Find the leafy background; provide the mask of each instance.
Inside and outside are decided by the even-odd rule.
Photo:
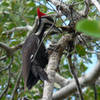
[[[41,2],[36,2],[33,0],[2,0],[0,3],[0,42],[6,43],[9,47],[11,47],[15,46],[20,43],[24,41],[26,37],[27,33],[27,31],[18,31],[8,34],[4,32],[15,27],[26,26],[27,24],[32,25],[33,25],[35,18],[37,15],[36,10],[38,6],[40,8],[42,12],[47,13],[55,13],[51,7],[47,4],[45,0],[41,0]],[[93,64],[92,59],[92,54],[89,54],[85,51],[90,50],[99,50],[100,45],[100,41],[96,38],[91,41],[92,42],[87,42],[87,43],[89,47],[88,48],[85,46],[79,44],[75,46],[76,50],[76,54],[73,57],[73,61],[75,61],[77,73],[78,76],[80,76],[85,73],[85,72],[88,68],[88,64]],[[90,10],[88,17],[96,21],[84,20],[83,20],[77,24],[76,29],[79,31],[84,32],[92,36],[100,37],[100,22],[97,21],[100,19],[100,17],[97,10],[96,10],[95,6],[91,5]],[[15,84],[19,74],[19,72],[22,66],[21,50],[18,50],[18,51],[14,53],[14,61],[11,67],[11,78],[9,86],[9,88],[6,94],[2,99],[3,100],[10,100]],[[34,100],[39,100],[39,98],[41,98],[43,90],[43,82],[39,81],[38,84],[33,87],[31,91],[28,91],[24,92],[24,86],[23,79],[21,79],[20,84],[17,90],[16,94],[14,98],[16,100],[21,98],[24,96],[28,97],[31,100],[34,98]],[[59,68],[60,66],[60,74],[66,78],[69,79],[73,78],[72,77],[69,70],[66,56],[63,56],[60,63]],[[3,70],[5,71],[0,72],[0,94],[1,94],[7,85],[8,75],[8,70]],[[84,89],[83,88],[85,100],[94,100],[94,91],[92,86],[91,86]],[[8,57],[8,58],[2,61],[0,61],[0,70],[3,68],[7,67],[7,66],[10,62],[11,57]],[[62,35],[56,35],[52,36],[50,36],[45,40],[52,41],[58,41]],[[81,10],[82,10],[85,4],[81,3],[74,9]],[[58,18],[56,23],[58,27],[59,26],[63,25],[63,23],[60,18]],[[5,56],[6,54],[5,50],[4,50],[0,48],[0,57]],[[98,85],[96,86],[98,94],[98,98],[100,98],[100,86]],[[76,100],[76,94],[74,94],[68,99],[72,100],[73,96],[75,100]],[[67,3],[71,4],[75,0],[66,0]],[[55,89],[57,90],[59,89],[59,85],[55,84]],[[87,28],[86,24],[87,22],[89,26],[92,23],[94,23],[92,27],[92,25]],[[74,2],[81,2],[84,0],[77,0]],[[65,22],[68,22],[68,19],[64,19]],[[94,27],[97,26],[98,24],[98,27]],[[93,30],[90,29],[93,28]]]

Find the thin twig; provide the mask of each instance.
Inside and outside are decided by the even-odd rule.
[[[4,60],[8,57],[6,55],[1,57],[0,56],[0,61]]]
[[[29,25],[25,25],[27,26],[15,27],[13,29],[3,32],[3,34],[7,33],[6,34],[12,33],[16,31],[20,31],[24,30],[25,31],[29,30],[29,31],[33,28]]]
[[[74,67],[75,67],[72,62],[71,55],[69,55],[68,58],[69,67],[72,75],[75,80],[77,87],[77,89],[80,95],[81,100],[84,100],[82,93],[81,87],[78,80],[76,73],[74,71]]]
[[[93,86],[94,94],[94,100],[97,100],[97,93],[96,84],[94,82]]]
[[[48,2],[48,3],[57,14],[59,16],[60,5],[58,11],[58,12],[54,9],[52,5]],[[61,21],[66,25],[66,24],[60,16]],[[59,3],[62,4],[62,2]]]
[[[80,33],[80,37],[84,43],[85,45],[86,43],[86,47],[89,48],[89,47],[86,41],[82,36]]]
[[[0,96],[0,100],[1,100],[1,99],[6,93],[8,89],[10,83],[11,75],[11,71],[10,73],[12,62],[13,64],[13,56],[8,67],[9,68],[8,73],[9,71],[8,76],[8,80],[7,85],[3,92],[2,92]]]
[[[14,96],[19,85],[22,73],[22,68],[18,76],[15,86],[13,90],[12,95],[10,100],[14,100]]]
[[[92,54],[96,54],[96,56],[99,52],[100,54],[100,51],[91,51],[89,50],[85,52]]]
[[[9,69],[9,66],[5,67],[0,70],[0,73],[4,71]]]

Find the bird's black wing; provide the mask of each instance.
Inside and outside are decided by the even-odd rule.
[[[28,36],[22,48],[22,63],[23,61],[22,70],[23,76],[25,85],[25,87],[29,76],[29,74],[32,72],[30,72],[32,64],[31,61],[31,56],[34,55],[38,47],[38,41],[39,41],[37,37],[36,36],[32,34],[33,35]],[[34,78],[32,76],[29,78]]]
[[[41,45],[39,49],[39,51],[38,48],[40,44],[39,42],[40,42],[38,37],[35,35],[30,35],[26,40],[23,46],[22,51],[23,64],[22,71],[23,69],[23,74],[25,86],[27,86],[29,90],[30,88],[31,90],[32,86],[36,84],[38,80],[48,80],[47,74],[46,73],[43,68],[45,68],[47,63],[48,63],[48,56],[47,56],[45,47],[43,43]],[[37,52],[35,59],[34,60],[34,56],[36,52]],[[38,50],[38,52],[36,51]]]
[[[45,47],[43,43],[42,43],[37,54],[37,57],[36,57],[39,62],[39,63],[43,69],[44,68],[45,68],[48,63],[48,54]]]

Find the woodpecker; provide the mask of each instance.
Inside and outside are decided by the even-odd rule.
[[[48,82],[48,78],[46,72],[45,73],[44,69],[48,63],[48,52],[47,54],[45,46],[43,42],[41,43],[41,40],[42,40],[44,33],[47,29],[48,28],[54,23],[53,19],[49,17],[46,17],[46,14],[42,13],[38,7],[37,10],[38,19],[39,19],[38,27],[35,32],[35,34],[33,33],[28,36],[25,41],[22,48],[22,72],[24,80],[24,87],[30,89],[40,80],[45,81],[43,80],[47,80]],[[36,54],[36,56],[34,59],[34,55]],[[42,44],[40,45],[40,44],[40,43]],[[39,45],[41,46],[39,47],[39,46]],[[38,50],[38,46],[39,48]],[[36,53],[37,51],[37,55]],[[41,29],[43,30],[40,30]]]

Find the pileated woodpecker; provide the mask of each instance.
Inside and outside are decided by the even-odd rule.
[[[42,43],[41,42],[42,39],[45,31],[48,29],[46,28],[49,28],[53,23],[54,22],[52,18],[48,17],[46,17],[46,14],[45,14],[41,12],[40,12],[39,8],[37,8],[37,12],[39,20],[38,27],[36,30],[35,34],[33,33],[31,34],[27,37],[25,42],[22,48],[22,59],[23,63],[22,70],[24,81],[25,87],[28,87],[26,88],[31,89],[33,85],[34,86],[38,81],[39,80],[43,80],[41,81],[48,80],[48,78],[46,72],[45,73],[44,69],[48,63],[48,52],[47,54],[46,49],[43,42]],[[40,30],[42,23],[44,23],[41,32]],[[36,52],[37,52],[35,59],[34,60],[34,56]],[[37,51],[38,47],[39,47],[38,53]],[[40,43],[42,44],[41,45],[40,47],[39,48]]]

